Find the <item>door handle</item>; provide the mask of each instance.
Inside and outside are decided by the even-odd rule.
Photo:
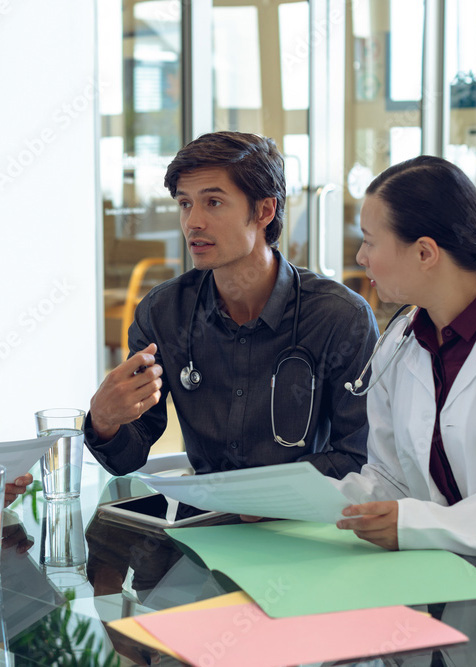
[[[335,270],[327,267],[326,260],[326,236],[327,232],[326,213],[326,203],[327,195],[336,189],[336,186],[331,183],[330,183],[317,187],[316,194],[317,217],[318,239],[318,271],[326,277],[332,277],[336,274]]]

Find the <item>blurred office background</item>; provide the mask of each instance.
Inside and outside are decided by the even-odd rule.
[[[388,316],[354,259],[360,243],[359,212],[364,191],[371,178],[389,165],[422,153],[441,155],[455,162],[476,182],[476,3],[472,0],[82,0],[47,0],[39,6],[34,0],[6,1],[0,10],[0,47],[3,95],[0,119],[4,139],[0,148],[0,187],[2,206],[0,358],[1,440],[33,435],[33,410],[58,404],[85,407],[105,372],[124,357],[124,335],[136,302],[151,286],[191,268],[180,231],[178,208],[162,185],[165,170],[178,148],[203,132],[228,129],[272,135],[285,157],[288,189],[286,223],[280,249],[292,261],[344,282],[367,297],[382,324]]]

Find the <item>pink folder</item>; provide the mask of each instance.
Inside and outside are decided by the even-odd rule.
[[[395,653],[468,641],[467,637],[458,631],[426,615],[403,606],[398,606],[271,619],[254,603],[233,606],[181,612],[152,614],[134,619],[145,629],[189,663],[201,667],[216,665],[223,667],[280,667],[305,663],[344,660]]]

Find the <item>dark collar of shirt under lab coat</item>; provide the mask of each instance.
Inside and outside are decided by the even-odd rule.
[[[441,493],[446,497],[450,506],[462,499],[444,449],[440,426],[440,415],[454,381],[472,349],[476,341],[476,299],[448,325],[442,329],[443,344],[439,346],[435,327],[426,310],[420,309],[415,318],[413,325],[415,336],[420,345],[430,353],[431,357],[435,388],[436,414],[435,425],[433,433],[430,460],[430,472]]]

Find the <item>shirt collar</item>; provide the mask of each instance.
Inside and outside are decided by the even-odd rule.
[[[444,329],[451,329],[467,342],[470,342],[476,333],[476,298]],[[425,309],[420,308],[415,317],[413,323],[413,329],[415,336],[420,343],[425,343],[430,348],[438,349],[438,345],[436,337],[436,331],[433,323]]]
[[[422,308],[419,308],[412,322],[411,328],[418,342],[426,349],[436,352],[439,346],[437,340],[435,327],[426,310]]]
[[[455,332],[468,342],[473,338],[476,333],[476,299],[468,305],[466,309],[459,314],[449,325]]]
[[[260,315],[260,319],[270,327],[275,332],[281,323],[294,281],[294,276],[293,271],[290,265],[280,252],[273,251],[278,260],[278,269],[276,281],[272,292],[269,299]]]
[[[274,331],[278,329],[285,311],[286,306],[289,299],[294,280],[293,272],[291,266],[279,251],[273,251],[278,260],[278,269],[276,281],[271,294],[257,321],[260,320],[265,323]],[[210,319],[213,313],[220,314],[221,309],[220,300],[215,285],[214,280],[210,277],[206,300],[206,311],[205,316],[206,320]]]

